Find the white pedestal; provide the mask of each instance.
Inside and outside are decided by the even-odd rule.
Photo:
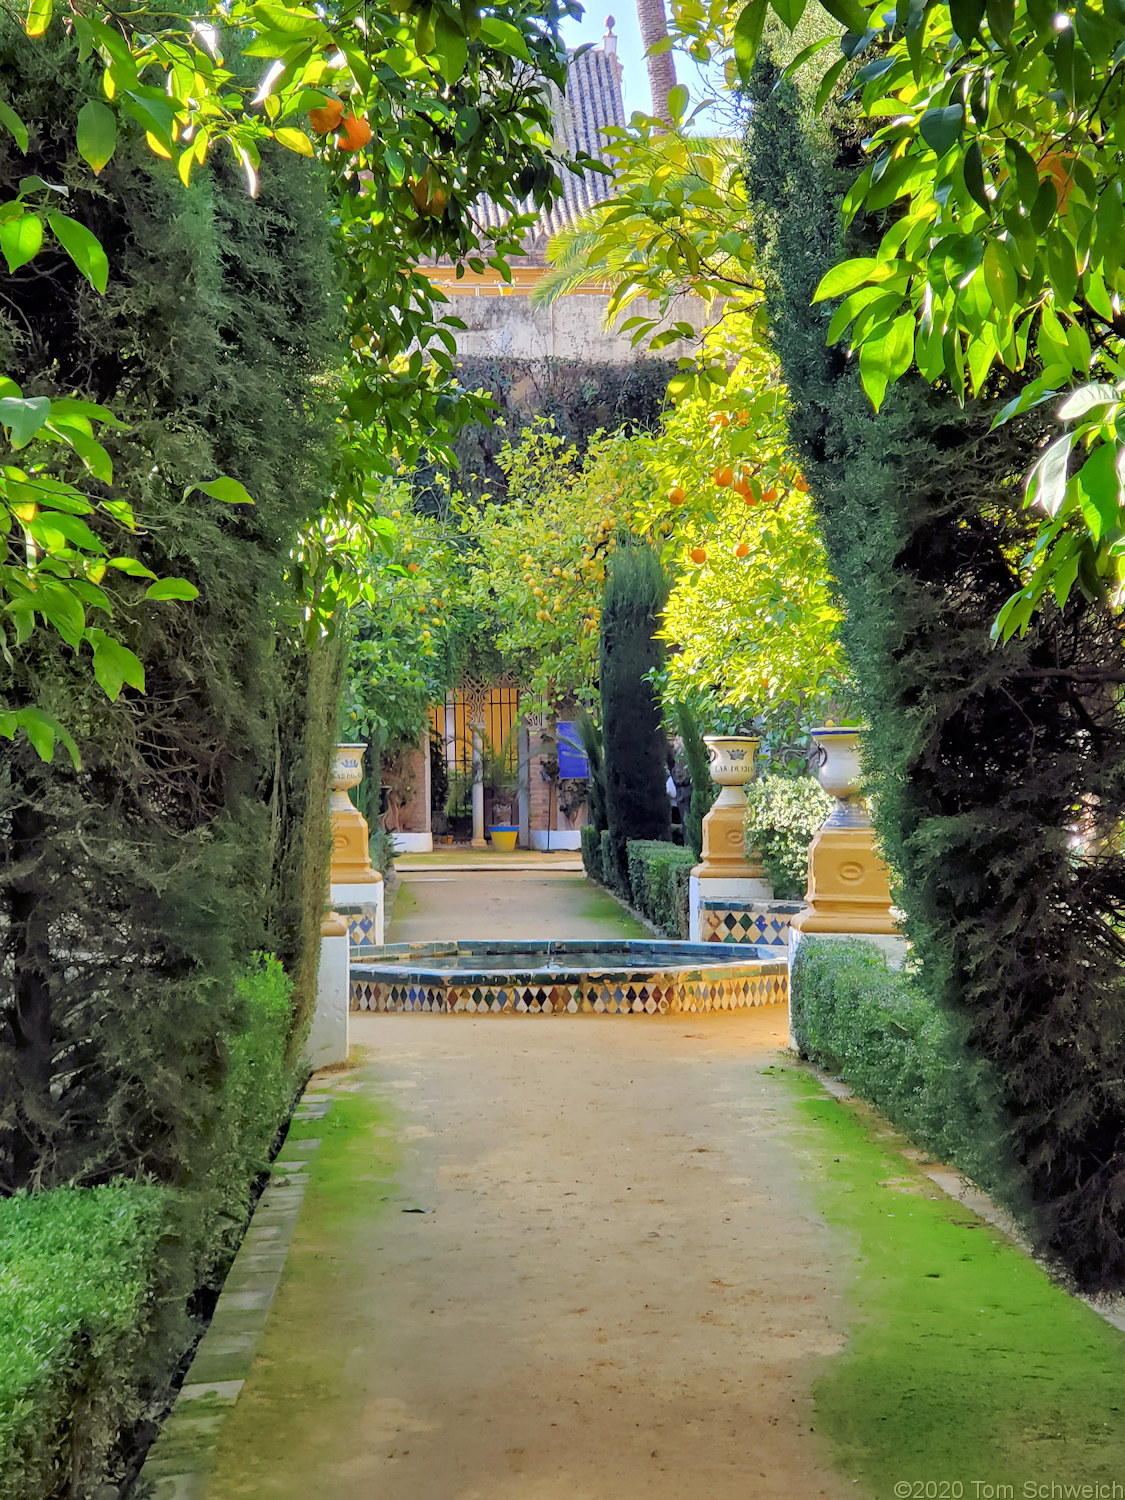
[[[393,833],[394,843],[394,850],[396,854],[410,853],[429,853],[433,851],[433,836],[431,831],[419,832],[413,832],[397,830]]]
[[[322,934],[314,1015],[304,1049],[304,1056],[313,1070],[347,1062],[349,1041],[350,966],[348,929],[343,919],[333,915],[323,924],[330,930]]]
[[[756,901],[769,902],[773,900],[773,886],[766,880],[749,877],[702,877],[693,873],[689,878],[689,941],[701,942],[700,901],[733,898],[744,901]]]
[[[581,849],[581,830],[544,830],[536,829],[530,831],[530,845],[533,850],[554,852],[563,850],[572,851]]]

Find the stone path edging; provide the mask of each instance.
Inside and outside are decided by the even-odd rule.
[[[146,1459],[132,1493],[135,1500],[203,1500],[223,1423],[236,1402],[249,1374],[283,1268],[309,1178],[306,1170],[321,1141],[309,1138],[286,1142],[271,1166],[269,1182],[259,1200],[227,1276],[211,1322],[198,1347],[174,1405]],[[306,1123],[323,1119],[331,1109],[332,1095],[304,1092],[291,1123]]]

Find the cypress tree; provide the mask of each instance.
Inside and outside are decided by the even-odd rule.
[[[810,304],[820,276],[842,256],[872,253],[871,225],[857,224],[844,237],[837,205],[860,165],[857,129],[809,124],[792,89],[763,61],[753,83],[746,169],[768,284],[769,322],[790,398],[789,431],[815,498],[833,572],[846,607],[845,638],[868,722],[867,767],[879,834],[902,883],[898,895],[921,967],[921,985],[953,1021],[967,1081],[994,1079],[1010,1120],[1009,1200],[1026,1208],[1040,1248],[1060,1258],[1083,1288],[1125,1286],[1125,1103],[1121,1091],[1124,993],[1120,920],[1125,904],[1125,858],[1114,835],[1125,814],[1125,733],[1118,702],[1125,662],[1118,622],[1081,601],[1045,610],[1022,641],[995,648],[988,633],[996,612],[1016,586],[1016,568],[1030,532],[1020,505],[1021,481],[1045,429],[1037,413],[990,434],[999,385],[961,410],[950,393],[910,378],[893,385],[879,415],[873,415],[852,360],[824,341],[831,308]],[[1103,837],[1076,838],[1084,813],[1096,818]]]
[[[112,266],[109,293],[98,299],[65,258],[35,262],[7,280],[0,332],[2,363],[30,394],[63,388],[112,406],[130,428],[112,439],[116,490],[133,503],[144,532],[115,536],[112,551],[141,555],[154,570],[185,576],[201,591],[197,603],[141,606],[142,579],[115,622],[145,666],[147,691],[108,702],[77,663],[45,634],[20,655],[9,683],[11,701],[39,701],[76,733],[83,767],[41,763],[24,743],[4,748],[0,777],[0,927],[6,988],[0,1008],[0,1190],[142,1172],[198,1188],[207,1178],[207,1144],[221,1101],[227,1042],[241,1024],[235,977],[256,947],[274,948],[297,976],[300,1012],[310,1005],[327,849],[326,780],[338,701],[339,666],[330,654],[305,651],[285,573],[299,525],[322,504],[333,427],[322,390],[335,325],[327,195],[315,168],[281,150],[264,155],[261,196],[250,201],[240,174],[215,163],[186,190],[138,139],[125,140],[97,183],[74,151],[73,120],[83,100],[98,94],[97,74],[59,24],[33,45],[10,19],[0,32],[0,87],[32,131],[28,157],[0,140],[0,179],[9,192],[29,172],[72,185],[71,207],[101,239]],[[224,472],[244,482],[256,504],[235,508],[185,488]]]
[[[626,542],[613,554],[605,585],[600,640],[600,676],[606,816],[613,867],[605,873],[624,891],[629,891],[627,843],[630,839],[671,839],[669,800],[666,791],[666,744],[658,696],[648,676],[662,665],[664,652],[655,635],[668,589],[657,552],[647,545]]]
[[[676,718],[691,781],[691,795],[685,830],[687,843],[698,860],[702,859],[703,821],[714,802],[719,790],[710,773],[710,760],[694,710],[687,701],[682,700],[676,703]]]

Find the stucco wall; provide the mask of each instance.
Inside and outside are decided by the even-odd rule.
[[[533,306],[525,295],[475,295],[468,293],[452,296],[449,310],[466,323],[466,330],[457,334],[458,353],[463,357],[499,357],[530,360],[553,359],[620,364],[637,359],[644,351],[631,346],[629,335],[606,331],[603,325],[609,296],[574,293],[546,306]],[[704,305],[698,298],[684,298],[677,304],[673,319],[687,321],[699,329],[706,321]],[[630,306],[629,314],[642,315],[651,305],[639,301]],[[684,350],[684,344],[673,344],[661,353],[671,357]]]

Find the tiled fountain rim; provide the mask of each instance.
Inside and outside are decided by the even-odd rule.
[[[485,983],[515,985],[534,983],[561,983],[589,977],[602,981],[650,982],[666,974],[678,981],[726,979],[737,969],[754,973],[769,972],[786,964],[765,945],[709,943],[650,940],[468,940],[407,944],[387,944],[382,947],[353,949],[352,978],[374,978],[381,974],[428,984],[462,985]],[[506,953],[526,955],[529,950],[542,950],[544,959],[565,958],[570,952],[583,959],[570,970],[530,968],[510,969],[480,963],[484,957],[502,959]],[[468,960],[464,968],[426,968],[424,959],[463,955]],[[589,956],[603,953],[612,961],[603,966],[587,962]]]

